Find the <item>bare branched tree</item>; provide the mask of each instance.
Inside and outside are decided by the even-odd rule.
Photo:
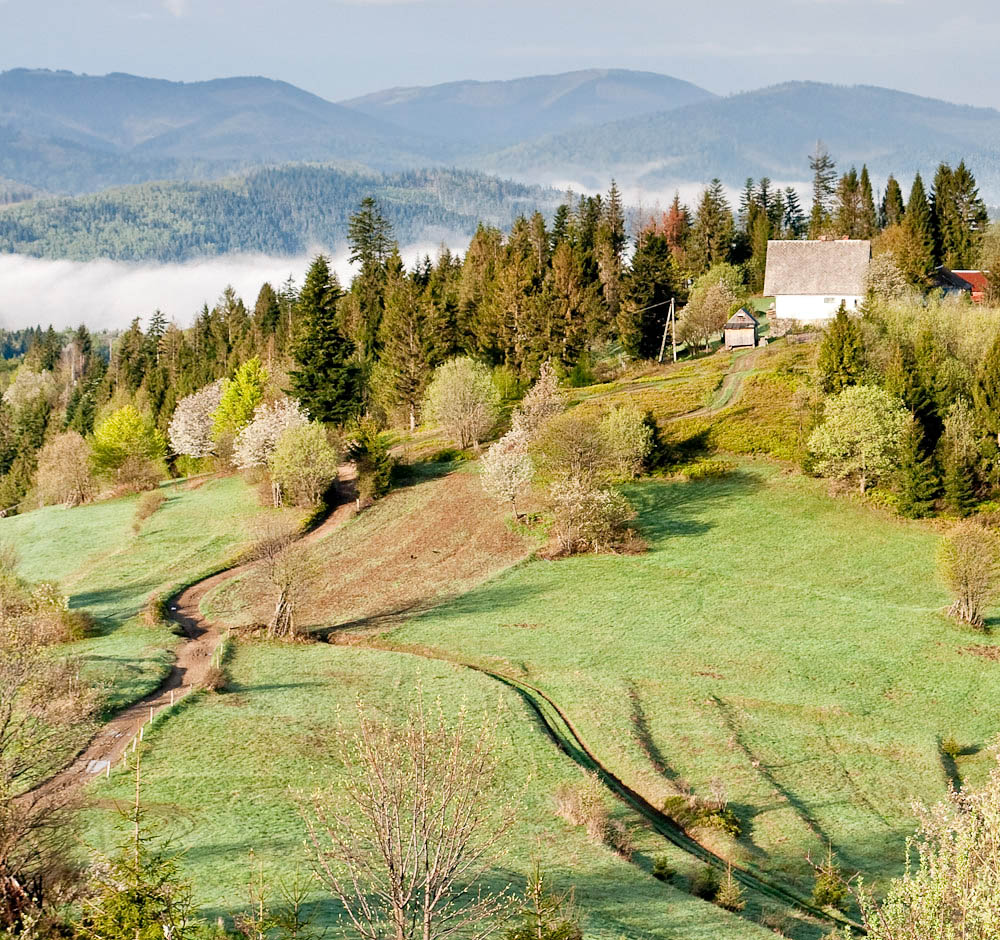
[[[16,929],[24,915],[41,904],[52,881],[64,871],[62,845],[66,832],[68,803],[62,793],[30,789],[55,770],[70,753],[96,706],[96,696],[81,686],[74,664],[55,661],[44,647],[29,617],[9,595],[15,591],[4,573],[0,590],[6,601],[0,607],[0,929]]]
[[[348,774],[335,791],[315,794],[309,806],[304,808],[315,870],[323,885],[339,900],[358,935],[366,940],[440,940],[456,935],[480,940],[500,927],[511,906],[507,887],[487,888],[487,877],[503,855],[501,844],[514,821],[514,808],[492,799],[497,771],[495,718],[475,728],[464,711],[449,725],[439,705],[429,715],[420,698],[400,722],[380,717],[359,702],[359,728],[347,750]]]
[[[307,546],[298,542],[296,529],[292,526],[275,523],[266,523],[258,532],[258,537],[251,554],[251,559],[258,562],[260,574],[275,596],[275,606],[268,628],[268,635],[277,638],[291,637],[297,632],[296,611],[317,573],[316,564]]]
[[[948,613],[959,621],[975,627],[983,627],[985,608],[996,595],[1000,578],[1000,540],[994,532],[975,520],[964,520],[955,526],[940,544],[938,561],[941,574],[953,593],[954,601]]]

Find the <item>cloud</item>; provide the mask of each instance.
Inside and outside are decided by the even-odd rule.
[[[126,327],[136,316],[145,321],[157,308],[182,327],[191,325],[204,303],[212,306],[229,283],[251,308],[264,280],[277,287],[291,275],[300,285],[310,262],[318,250],[294,258],[257,255],[233,255],[176,264],[142,264],[102,260],[83,262],[31,258],[23,255],[0,254],[0,328],[17,329],[38,324],[66,328],[85,323],[92,329],[118,329]],[[440,241],[409,244],[400,252],[408,266],[425,254],[435,255]],[[344,251],[330,259],[342,283],[349,283],[353,270]],[[454,248],[463,249],[467,240],[455,236],[444,239]]]
[[[189,0],[163,0],[163,6],[170,14],[176,18],[180,18],[186,16],[190,11],[190,7]]]

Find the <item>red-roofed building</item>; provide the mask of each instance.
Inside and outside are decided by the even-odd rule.
[[[952,270],[940,265],[936,271],[936,286],[949,293],[969,292],[974,303],[984,303],[989,288],[988,279],[989,272],[966,270]]]

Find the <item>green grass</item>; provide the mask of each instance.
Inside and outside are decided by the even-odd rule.
[[[262,513],[255,496],[240,477],[211,480],[192,490],[178,484],[162,488],[166,501],[135,535],[132,528],[137,496],[69,508],[48,507],[0,521],[0,540],[14,544],[21,558],[20,573],[29,580],[55,580],[69,597],[71,607],[86,609],[97,621],[96,635],[65,647],[65,651],[80,658],[88,677],[109,687],[107,710],[112,712],[153,690],[168,670],[177,639],[165,625],[148,626],[138,617],[152,593],[162,593],[221,566],[247,543],[251,530],[251,520]]]
[[[1000,690],[995,665],[961,650],[983,638],[961,631],[940,615],[946,599],[933,570],[937,537],[928,526],[901,522],[847,500],[828,498],[823,484],[767,465],[748,464],[727,480],[684,483],[641,483],[629,490],[651,550],[644,556],[581,557],[524,564],[393,632],[390,639],[499,668],[539,685],[567,709],[588,742],[613,770],[657,802],[670,795],[681,778],[705,795],[713,777],[722,778],[747,835],[736,845],[712,842],[743,862],[809,891],[812,876],[805,855],[819,856],[829,839],[845,866],[877,878],[899,870],[906,836],[913,831],[912,799],[936,800],[944,796],[949,779],[936,742],[951,734],[966,748],[984,749],[1000,730]],[[983,751],[959,759],[959,774],[975,781],[989,761]]]
[[[142,770],[144,800],[153,818],[162,820],[175,848],[184,852],[183,868],[194,884],[206,918],[226,915],[244,905],[251,849],[270,877],[288,877],[307,868],[302,827],[293,790],[308,794],[317,787],[334,787],[345,771],[339,746],[340,735],[354,727],[356,696],[401,716],[419,683],[426,698],[439,698],[450,715],[464,704],[475,717],[504,708],[499,731],[501,790],[488,796],[496,807],[509,800],[519,803],[519,822],[508,840],[509,853],[493,880],[521,885],[535,858],[561,888],[573,888],[588,938],[651,937],[691,940],[761,940],[770,934],[747,919],[740,919],[651,877],[652,857],[666,851],[679,873],[680,884],[696,870],[683,855],[665,850],[661,841],[616,806],[614,812],[636,828],[637,865],[629,864],[555,815],[553,793],[560,782],[579,779],[579,771],[548,742],[519,698],[488,678],[458,667],[400,654],[318,644],[290,646],[260,644],[237,646],[231,664],[231,691],[190,701],[149,735]],[[90,810],[85,843],[104,849],[116,841],[116,816],[107,810]],[[100,800],[128,800],[133,782],[128,772],[119,769],[109,782],[99,781],[89,793]],[[313,893],[322,926],[330,926],[338,913],[334,904]]]

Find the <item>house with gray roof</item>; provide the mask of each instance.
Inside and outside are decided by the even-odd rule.
[[[868,271],[871,258],[871,244],[869,240],[844,239],[840,240],[769,240],[767,248],[764,295],[775,297],[775,317],[780,320],[795,320],[805,323],[817,323],[832,320],[842,302],[850,313],[860,307],[866,293]]]

